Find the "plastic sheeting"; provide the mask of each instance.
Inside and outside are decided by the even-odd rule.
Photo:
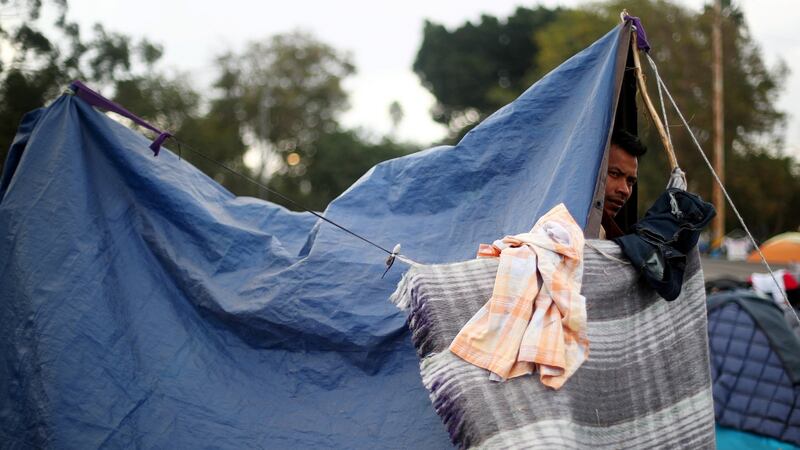
[[[27,115],[13,146],[0,186],[0,441],[12,447],[107,448],[283,448],[443,448],[450,442],[423,389],[402,313],[387,301],[405,267],[399,263],[381,280],[385,254],[312,217],[252,198],[237,198],[169,151],[153,158],[146,139],[67,94],[47,108]],[[478,244],[530,229],[537,216],[563,201],[581,226],[586,225],[614,113],[630,29],[620,26],[535,84],[517,100],[495,113],[454,147],[439,147],[377,165],[326,209],[328,217],[388,248],[400,241],[407,256],[426,264],[473,258]]]

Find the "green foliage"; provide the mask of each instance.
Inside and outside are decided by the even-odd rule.
[[[355,178],[345,170],[339,171],[337,166],[351,164],[361,174],[372,165],[370,155],[358,153],[353,161],[344,158],[340,162],[329,151],[345,153],[360,150],[366,145],[356,138],[354,134],[339,134],[338,114],[347,107],[347,95],[342,86],[342,81],[356,70],[348,56],[340,53],[306,33],[293,32],[274,36],[262,42],[250,42],[242,53],[227,53],[217,59],[219,74],[216,84],[220,96],[214,100],[213,112],[236,125],[238,135],[262,155],[261,164],[253,170],[253,176],[263,181],[269,180],[272,186],[304,204],[321,209],[334,197],[343,191]],[[238,152],[237,164],[243,160],[247,147],[240,144],[227,153],[228,160]],[[336,136],[350,136],[353,149],[343,148]],[[274,195],[270,200],[280,203],[287,203]]]
[[[423,33],[423,41],[417,55],[413,68],[422,80],[424,86],[432,92],[437,101],[433,115],[434,120],[449,126],[455,137],[463,128],[475,124],[514,98],[527,87],[526,76],[540,49],[540,44],[533,39],[534,32],[554,20],[557,11],[538,6],[536,9],[518,8],[513,15],[504,20],[487,15],[482,16],[478,24],[468,22],[451,32],[443,26],[426,20]]]
[[[43,105],[49,97],[48,93],[54,83],[55,74],[49,71],[41,71],[32,76],[15,69],[4,71],[4,77],[0,85],[0,146],[0,159],[0,164],[4,163],[8,149],[15,134],[19,122],[23,114]]]
[[[66,18],[67,6],[64,0],[41,1],[33,0],[27,2],[0,0],[0,5],[9,17],[20,16],[22,20],[6,20],[0,26],[0,46],[8,50],[8,58],[0,68],[0,165],[5,161],[7,151],[20,119],[24,113],[41,106],[58,95],[72,79],[85,80],[95,87],[116,92],[133,110],[142,109],[141,115],[149,119],[163,119],[166,124],[174,124],[184,107],[197,108],[197,96],[182,79],[170,80],[157,73],[136,74],[133,69],[138,64],[143,63],[151,68],[161,56],[161,48],[145,40],[134,42],[130,37],[107,31],[97,24],[90,39],[82,39],[80,27]],[[52,8],[56,15],[54,36],[47,36],[42,30],[46,25],[39,22],[42,8]],[[146,92],[149,99],[143,99]]]
[[[587,4],[579,8],[550,10],[540,7],[536,12],[537,22],[530,22],[527,51],[488,55],[483,49],[496,43],[498,30],[505,21],[485,16],[478,26],[467,23],[451,32],[438,25],[427,23],[415,69],[437,99],[439,109],[433,117],[454,127],[453,137],[459,137],[476,124],[471,121],[454,121],[466,112],[477,111],[481,120],[501,105],[490,101],[489,92],[495,91],[499,81],[493,75],[499,67],[516,67],[518,76],[505,96],[494,97],[507,102],[512,94],[516,96],[546,73],[605,34],[619,22],[619,14],[625,7],[633,15],[641,17],[653,49],[651,54],[658,65],[660,73],[710,158],[712,135],[711,95],[711,9],[694,12],[676,2],[663,0],[611,0]],[[791,159],[780,155],[785,116],[775,105],[787,72],[783,63],[773,68],[766,67],[759,48],[748,31],[742,11],[732,3],[725,6],[723,24],[725,131],[725,147],[727,151],[727,184],[749,224],[765,237],[774,232],[799,227],[800,209],[796,207],[800,190],[797,169]],[[639,133],[650,149],[640,163],[640,210],[647,208],[662,190],[668,178],[668,164],[656,131],[640,102]],[[678,160],[687,174],[691,190],[709,199],[713,179],[676,115],[670,112],[668,117]],[[654,74],[649,72],[649,65],[643,59],[651,98],[658,101]],[[727,222],[729,230],[739,226],[729,207]],[[781,189],[766,184],[773,176],[781,181]],[[520,15],[519,9],[507,22]]]
[[[347,107],[347,95],[342,86],[342,81],[356,70],[349,58],[306,33],[294,32],[251,43],[240,53],[228,52],[215,60],[218,75],[212,95],[205,97],[196,91],[186,76],[165,74],[157,68],[164,51],[161,46],[145,39],[137,40],[95,24],[90,39],[82,37],[80,27],[66,19],[66,2],[62,0],[17,2],[0,0],[0,6],[13,9],[25,20],[0,24],[0,44],[13,50],[13,57],[0,67],[0,156],[3,162],[21,116],[56,97],[71,79],[81,79],[105,93],[112,92],[112,99],[160,128],[172,131],[180,141],[167,141],[169,148],[237,195],[260,196],[281,203],[285,202],[221,166],[270,185],[305,205],[320,210],[377,162],[408,153],[408,148],[388,140],[378,143],[365,142],[355,132],[340,130],[337,115]],[[46,36],[38,20],[42,8],[55,8],[55,36]],[[271,155],[256,168],[244,164],[249,151]],[[397,105],[392,113],[397,124],[402,118],[402,111]]]
[[[800,208],[800,167],[791,157],[778,157],[766,152],[758,151],[744,154],[733,152],[727,155],[727,183],[731,196],[735,199],[737,206],[753,233],[762,240],[784,231],[797,228]],[[730,222],[729,229],[740,228],[738,222]]]
[[[183,158],[235,194],[260,197],[259,188],[244,179],[220,167],[218,162],[237,172],[252,177],[251,169],[244,164],[243,156],[247,149],[241,137],[238,123],[227,114],[224,106],[215,102],[208,113],[200,116],[188,117],[177,130],[176,134],[182,143],[168,141],[170,149],[180,154]],[[190,150],[200,152],[203,156],[198,155]]]
[[[743,184],[744,179],[736,170],[744,171],[747,177],[756,178],[771,177],[775,171],[791,174],[780,154],[785,116],[775,105],[786,75],[786,69],[782,64],[773,69],[767,68],[756,43],[752,40],[741,11],[734,5],[723,10],[723,32],[724,116],[726,160],[726,184],[731,191],[737,193],[733,198],[737,205],[750,211],[745,218],[751,228],[762,231],[796,228],[800,223],[800,210],[794,210],[784,219],[767,205],[766,195],[779,195],[771,198],[788,205],[793,194],[789,192],[768,191]],[[707,154],[712,157],[713,122],[712,109],[711,32],[712,11],[707,9],[698,14],[672,3],[661,0],[649,0],[634,2],[613,2],[597,5],[595,11],[607,20],[617,17],[624,4],[635,14],[643,18],[652,47],[651,52],[661,75]],[[673,127],[672,137],[678,161],[687,173],[691,189],[709,200],[714,181],[708,169],[676,115],[670,112],[668,118]],[[663,148],[649,119],[642,114],[640,129],[651,150],[643,164],[650,176],[644,179],[640,206],[647,207],[658,193],[666,178],[667,166],[663,157]],[[651,98],[658,102],[655,75],[649,72],[649,64],[643,61],[649,77],[648,87]],[[731,208],[727,208],[726,223],[729,230],[740,227]],[[760,160],[774,158],[773,164],[741,165],[742,161],[749,161],[758,154]],[[752,205],[742,206],[753,198],[763,198]],[[663,20],[647,20],[648,17],[663,17]],[[765,239],[769,234],[760,234]]]
[[[264,42],[254,42],[249,44],[242,54],[225,54],[217,60],[221,71],[220,83],[235,86],[231,93],[239,99],[237,115],[246,133],[251,133],[257,138],[272,144],[279,153],[308,152],[312,143],[322,134],[334,131],[337,127],[336,115],[347,107],[347,96],[342,87],[342,80],[353,73],[355,69],[347,56],[339,54],[334,49],[305,33],[295,32],[275,36]]]
[[[200,107],[201,97],[183,76],[171,79],[157,73],[146,76],[136,76],[120,80],[115,83],[116,91],[114,100],[128,109],[156,124],[164,129],[173,130],[179,130],[187,120],[197,117]]]
[[[594,12],[581,9],[567,9],[556,12],[554,19],[544,26],[534,32],[533,39],[538,45],[539,51],[535,59],[535,64],[528,68],[525,79],[526,84],[532,84],[547,73],[554,69],[568,58],[582,50],[605,34],[616,25],[615,21],[605,17],[600,17]]]
[[[316,142],[313,164],[308,165],[303,176],[293,176],[287,171],[278,174],[269,182],[271,187],[310,208],[319,211],[323,211],[328,203],[351,185],[371,167],[379,162],[411,153],[411,149],[407,146],[387,140],[375,144],[369,143],[362,139],[353,131],[338,131],[322,135]],[[283,200],[272,197],[271,201],[284,204]]]
[[[0,45],[12,52],[0,64],[0,160],[1,164],[22,115],[56,97],[71,79],[83,79],[161,128],[172,130],[186,144],[232,169],[259,180],[318,211],[376,163],[411,152],[408,147],[388,140],[373,144],[338,126],[338,116],[348,105],[342,82],[356,71],[350,58],[305,33],[292,32],[249,44],[242,52],[227,52],[214,61],[218,75],[211,96],[200,95],[183,75],[169,75],[157,69],[164,48],[145,39],[139,41],[96,25],[87,38],[77,24],[67,21],[65,0],[0,1],[5,12],[19,13],[19,20],[0,23]],[[624,7],[644,21],[662,75],[707,152],[711,145],[710,11],[695,12],[667,0],[613,0],[570,9],[518,8],[509,18],[484,17],[451,30],[429,21],[413,68],[437,100],[433,118],[451,128],[451,139],[456,139],[559,64],[617,25],[619,11]],[[724,23],[727,184],[750,226],[762,237],[800,225],[800,169],[792,159],[779,155],[785,116],[774,105],[786,75],[785,65],[767,68],[737,6],[726,5]],[[667,178],[667,163],[650,119],[640,116],[640,133],[652,150],[641,160],[640,205],[644,209],[661,191]],[[712,178],[673,113],[668,116],[679,161],[688,174],[691,189],[709,198]],[[237,195],[258,195],[281,203],[236,175],[172,142],[167,145]],[[39,18],[42,8],[54,8],[56,18],[53,36],[46,34]],[[254,168],[244,163],[249,151],[270,156]],[[389,110],[396,127],[402,119],[402,110],[396,105]],[[649,74],[651,98],[658,99],[653,74]],[[730,214],[729,228],[737,227]]]

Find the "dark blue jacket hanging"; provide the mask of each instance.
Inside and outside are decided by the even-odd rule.
[[[686,262],[686,254],[696,246],[701,231],[715,215],[714,207],[696,195],[676,188],[669,188],[660,196],[646,213],[644,218],[634,225],[634,233],[612,239],[620,245],[623,251],[646,280],[664,299],[671,301],[678,297],[682,285]]]

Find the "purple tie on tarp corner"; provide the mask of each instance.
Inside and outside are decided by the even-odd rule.
[[[153,141],[149,147],[154,153],[154,156],[158,156],[159,151],[161,146],[166,139],[172,136],[172,134],[166,131],[162,131],[157,138]]]
[[[634,25],[636,30],[637,36],[638,49],[643,50],[648,53],[651,47],[647,39],[646,33],[639,17],[635,17],[628,15],[625,16],[625,21],[630,21]]]
[[[114,112],[131,120],[137,124],[150,130],[158,134],[158,137],[153,141],[149,147],[154,153],[154,156],[158,156],[161,146],[166,139],[173,135],[168,132],[160,130],[120,105],[104,97],[88,87],[80,81],[76,80],[70,84],[70,88],[75,95],[91,105],[105,110]]]

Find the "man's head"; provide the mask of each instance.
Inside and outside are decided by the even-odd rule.
[[[609,152],[607,177],[605,188],[604,214],[610,217],[614,217],[624,205],[630,197],[638,175],[638,157],[646,153],[646,148],[641,142],[638,137],[624,130],[618,130],[613,133]]]

